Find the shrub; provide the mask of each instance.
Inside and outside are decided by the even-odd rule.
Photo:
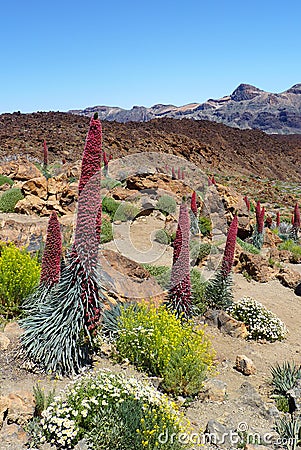
[[[283,443],[283,446],[289,450],[295,450],[300,445],[301,441],[300,437],[301,433],[301,417],[296,416],[296,417],[289,415],[290,416],[285,416],[277,420],[275,424],[275,431],[279,434],[281,442]]]
[[[212,231],[212,224],[210,218],[205,216],[200,216],[198,222],[200,231],[203,236],[210,236]]]
[[[175,214],[177,205],[175,199],[172,197],[168,195],[162,195],[158,200],[156,205],[156,209],[160,210],[163,214],[167,215],[171,214]]]
[[[18,188],[10,188],[10,189],[2,193],[0,197],[0,211],[1,211],[5,213],[10,213],[14,212],[15,205],[16,205],[18,201],[23,199],[24,197],[20,189]]]
[[[111,220],[114,220],[114,217],[116,212],[120,205],[120,202],[119,202],[114,199],[110,197],[104,197],[102,201],[102,209],[103,213],[107,213],[110,216]]]
[[[133,378],[127,378],[121,374],[115,374],[109,371],[102,370],[97,373],[91,373],[76,381],[67,388],[65,395],[61,395],[43,412],[39,425],[39,429],[34,432],[33,441],[40,443],[54,443],[62,448],[73,448],[80,439],[86,438],[89,448],[101,450],[155,450],[179,450],[187,447],[179,443],[179,439],[170,440],[166,443],[161,443],[158,437],[162,433],[176,436],[180,433],[185,431],[183,417],[177,412],[176,405],[152,387]]]
[[[239,245],[241,246],[244,251],[254,254],[259,254],[260,252],[260,250],[252,244],[244,241],[242,239],[238,238],[236,240]]]
[[[206,311],[207,307],[207,303],[205,299],[206,282],[197,268],[192,268],[190,273],[192,293],[192,299],[194,314],[201,315]]]
[[[102,220],[101,231],[101,243],[103,244],[109,242],[113,239],[113,230],[111,222],[105,219]]]
[[[156,230],[155,234],[155,238],[154,240],[160,243],[165,245],[169,245],[171,242],[171,238],[169,234],[167,233],[165,229],[158,229],[160,230]]]
[[[120,331],[115,345],[120,359],[126,358],[140,370],[145,370],[150,374],[163,378],[162,387],[165,391],[177,394],[188,395],[198,394],[207,373],[212,364],[213,354],[210,343],[203,330],[194,330],[191,322],[186,322],[182,325],[180,320],[171,312],[164,307],[157,309],[153,306],[142,305],[136,312],[131,307],[123,311],[120,320]]]
[[[122,186],[122,184],[119,180],[108,178],[106,178],[101,181],[101,187],[106,189],[109,190],[113,189],[118,186]]]
[[[169,267],[165,266],[153,266],[149,264],[143,264],[143,265],[150,274],[151,275],[155,278],[159,285],[165,290],[167,290],[169,286],[171,273],[171,269]]]
[[[9,184],[11,187],[14,183],[14,181],[10,178],[6,176],[2,175],[0,175],[0,186],[1,186],[5,184]]]
[[[210,243],[203,243],[198,240],[191,240],[190,243],[190,256],[191,260],[195,261],[195,264],[199,264],[197,263],[204,261],[206,257],[210,254],[212,247]]]
[[[23,249],[18,249],[14,244],[10,244],[1,247],[0,264],[0,313],[7,317],[11,317],[20,313],[20,306],[22,302],[28,295],[32,293],[34,289],[38,284],[40,276],[40,265],[35,257],[31,257],[29,253]]]
[[[278,245],[279,250],[287,250],[291,252],[291,256],[290,261],[294,263],[296,263],[300,262],[301,258],[301,246],[295,243],[294,240],[290,239],[289,239]]]
[[[255,339],[253,340],[264,339],[273,342],[277,340],[281,340],[285,338],[287,331],[285,324],[273,313],[264,307],[261,303],[250,297],[243,297],[242,299],[232,305],[228,310],[235,319],[242,321],[248,326],[249,332],[249,339]]]
[[[125,203],[120,203],[119,207],[118,207],[114,216],[114,220],[118,220],[122,222],[125,222],[129,220],[133,220],[138,214],[140,211],[139,207],[138,207],[132,203],[128,202],[123,202]]]

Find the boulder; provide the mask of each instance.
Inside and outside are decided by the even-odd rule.
[[[251,235],[252,230],[250,224],[250,218],[248,210],[245,202],[243,196],[239,195],[233,188],[216,183],[218,193],[221,197],[225,210],[228,224],[230,224],[235,214],[237,214],[238,218],[238,237],[244,239]]]
[[[285,267],[284,268],[280,268],[279,272],[276,276],[283,285],[292,289],[296,288],[298,284],[301,280],[301,273],[295,270]]]
[[[40,176],[40,177],[30,179],[30,180],[24,182],[22,187],[22,191],[25,196],[31,195],[36,196],[37,196],[42,199],[46,200],[47,199],[48,189],[48,180],[44,176]]]
[[[24,159],[19,158],[18,160],[10,161],[5,163],[1,163],[0,174],[8,176],[15,180],[29,180],[35,178],[41,177],[41,172],[30,160]]]
[[[214,326],[221,330],[223,332],[233,337],[245,338],[249,335],[246,325],[242,322],[235,319],[228,314],[224,311],[220,310],[215,310],[209,309],[204,315],[205,322],[209,325]]]
[[[264,235],[263,247],[266,247],[271,248],[269,247],[277,248],[277,247],[282,241],[282,239],[270,229],[269,228],[265,228]]]
[[[28,435],[20,425],[14,423],[10,424],[4,423],[0,433],[1,450],[26,450],[28,447],[27,442],[28,444]]]
[[[227,385],[226,383],[218,379],[214,378],[212,378],[205,383],[202,396],[203,400],[206,400],[215,402],[219,402],[224,401],[226,397],[226,393]]]
[[[40,214],[42,211],[46,206],[46,201],[39,197],[35,195],[28,195],[23,199],[19,201],[18,201],[15,207],[15,213],[30,215],[34,213]]]
[[[0,332],[0,350],[7,350],[10,344],[10,340],[4,333]]]
[[[265,258],[258,254],[253,254],[246,252],[242,252],[239,257],[239,261],[236,267],[236,271],[241,273],[245,273],[249,276],[256,281],[261,282],[267,282],[274,278],[278,272],[278,270],[269,266],[268,262]]]
[[[237,355],[235,365],[236,370],[237,370],[243,374],[246,375],[254,375],[256,372],[256,368],[252,360],[244,355]]]

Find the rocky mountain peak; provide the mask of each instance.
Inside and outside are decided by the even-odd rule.
[[[286,91],[286,93],[297,94],[301,94],[301,83],[297,84],[296,84],[291,87],[291,88]]]
[[[231,95],[231,100],[235,101],[239,101],[250,100],[255,97],[259,95],[263,92],[263,91],[259,89],[252,85],[246,84],[240,84],[233,92]]]

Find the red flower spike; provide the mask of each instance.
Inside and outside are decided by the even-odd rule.
[[[90,124],[88,134],[86,140],[83,156],[81,170],[81,175],[79,183],[79,197],[84,187],[91,177],[101,170],[102,136],[102,129],[101,124],[99,120],[91,117]]]
[[[58,221],[57,213],[53,211],[49,219],[47,231],[46,242],[42,260],[42,267],[40,281],[41,283],[48,284],[52,285],[58,283],[60,276],[60,265],[62,250],[62,238],[61,234],[60,225]]]
[[[280,223],[280,213],[278,210],[276,217],[276,226],[279,227]]]
[[[196,197],[196,193],[195,190],[192,194],[191,201],[191,209],[195,216],[197,216],[197,204],[196,200],[197,196]]]
[[[172,178],[174,181],[177,177],[176,178],[176,173],[174,167],[172,167]]]
[[[236,241],[238,228],[238,218],[239,217],[235,216],[234,217],[228,231],[226,243],[221,267],[221,271],[224,278],[226,278],[230,273],[232,268],[234,257]]]
[[[250,202],[247,196],[245,196],[244,199],[245,203],[247,207],[248,211],[250,211]]]
[[[293,226],[295,229],[299,229],[300,227],[300,212],[298,204],[296,203],[294,208],[293,221]]]
[[[182,204],[180,207],[180,211],[178,225],[174,245],[173,262],[171,276],[171,287],[169,292],[169,296],[171,307],[180,313],[183,312],[186,317],[190,316],[192,312],[191,287],[190,274],[190,261],[189,246],[190,222],[188,208],[186,204]]]
[[[47,167],[48,165],[48,150],[46,142],[46,141],[44,138],[43,145],[43,161],[44,167]]]

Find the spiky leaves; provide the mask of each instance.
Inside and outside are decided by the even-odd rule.
[[[190,269],[189,240],[190,222],[188,208],[184,202],[180,207],[180,211],[176,236],[174,243],[173,264],[172,268],[168,303],[168,307],[174,311],[177,317],[182,316],[186,318],[191,317],[192,313],[192,297],[191,292]]]
[[[256,205],[255,211],[256,215],[256,228],[253,234],[252,238],[252,242],[254,246],[260,250],[262,248],[263,242],[264,221],[265,211],[265,207],[261,208],[260,202],[258,201]]]
[[[207,284],[205,292],[205,297],[209,306],[218,309],[227,309],[233,303],[231,270],[233,265],[238,225],[238,218],[235,216],[229,228],[222,262],[220,270],[215,275]]]
[[[47,229],[46,242],[43,255],[42,262],[42,266],[40,282],[44,284],[48,284],[52,285],[58,282],[60,277],[60,264],[62,252],[62,237],[59,223],[57,214],[54,210],[51,215],[49,220]]]
[[[298,239],[298,235],[300,227],[300,212],[298,204],[296,202],[294,209],[292,220],[292,229],[291,234],[294,241],[297,241]]]
[[[60,281],[47,294],[39,309],[25,318],[22,322],[24,332],[21,338],[22,346],[28,356],[45,370],[62,374],[77,373],[82,367],[90,362],[90,351],[92,339],[92,332],[99,319],[103,300],[102,290],[99,282],[97,265],[98,257],[99,234],[98,225],[101,203],[100,193],[101,127],[100,123],[94,116],[91,120],[83,158],[77,220],[74,243],[66,264],[62,271]]]

